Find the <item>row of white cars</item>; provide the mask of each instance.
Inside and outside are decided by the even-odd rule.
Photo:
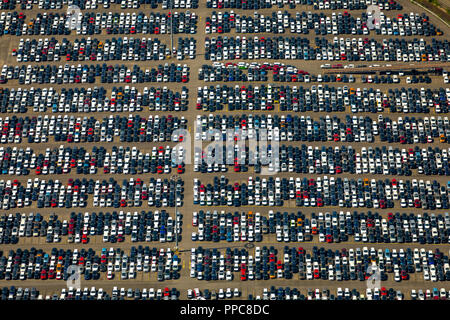
[[[439,184],[436,180],[391,180],[361,179],[337,178],[324,176],[313,179],[295,177],[283,178],[254,178],[250,176],[246,181],[234,182],[230,184],[224,178],[221,182],[216,176],[212,184],[200,181],[198,178],[194,178],[194,204],[204,206],[215,206],[219,205],[234,206],[248,205],[265,206],[282,206],[289,201],[295,201],[295,206],[315,207],[330,206],[350,207],[354,208],[361,207],[386,209],[398,206],[404,208],[409,207],[422,208],[431,210],[449,208],[448,188]]]
[[[59,91],[53,87],[47,88],[4,88],[0,95],[0,108],[2,113],[25,113],[29,110],[36,112],[68,113],[113,112],[136,112],[143,111],[145,106],[150,111],[183,111],[187,110],[188,100],[188,89],[184,86],[178,91],[172,91],[165,86],[161,87],[145,87],[139,91],[135,86],[127,86],[113,87],[110,91],[102,87],[76,88],[63,88]]]
[[[27,175],[31,173],[39,175],[67,174],[76,172],[78,174],[95,174],[101,171],[105,174],[126,174],[147,173],[170,174],[173,169],[177,167],[177,173],[184,173],[185,149],[181,146],[171,148],[168,146],[152,147],[150,152],[145,153],[136,147],[131,148],[120,146],[107,151],[104,147],[99,148],[93,147],[90,152],[82,148],[69,148],[62,146],[53,149],[47,148],[41,153],[35,152],[29,147],[25,149],[16,147],[0,147],[0,160],[1,174],[14,175]]]
[[[309,12],[296,12],[295,15],[286,11],[282,12],[281,11],[273,12],[272,16],[255,13],[253,16],[236,14],[233,10],[229,12],[213,11],[211,17],[207,18],[205,30],[207,34],[212,33],[227,33],[233,31],[237,33],[283,33],[288,32],[302,34],[308,34],[310,30],[314,30],[316,34],[332,34],[336,35],[341,34],[351,34],[355,35],[375,33],[385,35],[403,36],[410,35],[436,35],[436,28],[428,22],[429,18],[425,14],[419,15],[418,13],[400,14],[395,18],[387,17],[382,11],[375,20],[371,12],[361,14],[361,16],[349,14],[348,12],[340,13],[333,12],[331,15],[325,15]],[[373,27],[372,30],[368,27],[368,22],[372,22]],[[443,35],[441,31],[439,35]]]
[[[237,134],[243,140],[259,138],[259,141],[308,141],[361,142],[372,143],[377,141],[402,144],[433,143],[435,139],[442,143],[450,142],[450,123],[448,117],[404,117],[390,118],[379,115],[376,119],[360,116],[349,116],[341,117],[328,115],[324,117],[314,118],[310,116],[274,115],[245,114],[231,118],[230,117],[210,114],[211,115],[198,115],[195,124],[195,141],[232,141]]]
[[[40,39],[21,38],[17,48],[12,52],[16,57],[17,62],[29,62],[60,61],[64,59],[67,61],[109,61],[113,60],[130,61],[137,61],[164,60],[174,54],[178,60],[188,59],[194,59],[196,54],[196,41],[192,38],[179,38],[174,53],[165,43],[161,43],[160,39],[144,38],[138,38],[128,37],[108,39],[102,42],[97,39],[92,39],[89,37],[70,41],[66,39],[59,41],[53,38],[38,38]]]
[[[408,41],[403,39],[364,40],[363,38],[334,38],[333,40],[317,39],[315,45],[307,39],[288,37],[274,37],[248,36],[224,37],[220,36],[205,40],[206,54],[207,59],[212,61],[248,59],[287,59],[345,61],[392,61],[409,62],[438,61],[445,62],[450,60],[450,49],[447,42],[434,39],[426,41],[422,38]]]
[[[232,86],[222,85],[198,87],[196,105],[197,109],[207,110],[209,106],[215,105],[217,110],[224,110],[226,106],[232,106],[236,108],[241,104],[247,105],[241,110],[273,110],[274,106],[279,105],[281,111],[312,111],[316,112],[323,111],[346,111],[349,105],[352,112],[384,112],[386,108],[404,113],[428,113],[434,108],[436,112],[447,112],[447,105],[450,98],[450,88],[434,90],[428,88],[412,89],[391,89],[384,92],[378,88],[351,88],[344,86],[333,87],[320,84],[309,87],[297,86],[281,86],[272,84],[264,85],[238,85]]]
[[[384,218],[381,214],[369,212],[365,213],[336,212],[314,213],[309,217],[300,212],[294,213],[269,211],[268,215],[262,215],[258,212],[229,212],[205,211],[193,212],[192,225],[198,229],[192,233],[192,238],[196,241],[205,241],[250,242],[261,241],[273,233],[277,242],[308,242],[318,238],[318,242],[346,242],[352,240],[357,242],[372,243],[446,243],[450,243],[450,216],[430,214],[421,215],[389,213],[388,218]]]

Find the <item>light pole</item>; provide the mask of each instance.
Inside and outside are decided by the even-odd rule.
[[[179,238],[178,229],[178,220],[177,203],[177,199],[175,199],[175,234],[176,238],[175,253],[178,254],[178,236]],[[174,182],[175,182],[175,193],[176,191],[176,182],[178,179],[178,175],[174,174],[176,175],[171,176],[170,180]]]

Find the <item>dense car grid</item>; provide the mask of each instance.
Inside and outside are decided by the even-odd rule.
[[[197,29],[197,17],[194,12],[174,12],[173,14],[159,13],[151,13],[147,15],[142,12],[111,13],[80,12],[80,22],[77,26],[76,30],[72,30],[66,22],[69,17],[66,13],[39,13],[35,16],[28,16],[22,12],[13,11],[15,12],[2,12],[0,16],[0,36],[9,35],[19,36],[32,35],[68,35],[72,34],[85,35],[97,35],[103,32],[113,35],[116,34],[169,34],[172,32],[178,34],[195,34]]]
[[[450,139],[448,74],[450,57],[449,28],[427,10],[402,0],[3,0],[0,9],[0,300],[238,300],[450,300],[449,229],[449,144]],[[80,273],[81,287],[65,284],[76,268]],[[375,275],[382,280],[378,287],[368,287],[368,281]]]

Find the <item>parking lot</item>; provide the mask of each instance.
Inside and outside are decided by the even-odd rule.
[[[0,47],[0,288],[36,288],[41,298],[72,297],[183,299],[199,297],[226,299],[320,299],[342,298],[397,299],[450,297],[450,274],[449,159],[450,126],[448,116],[450,94],[445,71],[450,70],[449,28],[435,16],[406,0],[381,1],[384,26],[373,30],[367,28],[367,1],[268,1],[198,1],[188,0],[92,2],[83,0],[17,1],[14,9],[2,3]],[[279,153],[274,163],[266,164],[262,142],[257,152],[241,142],[265,135],[266,146],[279,139]],[[70,291],[66,284],[69,265],[82,265],[80,292]],[[73,3],[81,7],[80,28],[71,30],[67,22],[67,7]],[[367,280],[375,271],[382,275],[380,287],[367,292]],[[223,143],[215,150],[213,140],[239,141],[229,149]],[[16,297],[3,289],[1,299]],[[234,129],[240,129],[246,136],[235,137]],[[210,163],[211,157],[222,162]]]

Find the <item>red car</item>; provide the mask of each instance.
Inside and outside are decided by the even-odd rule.
[[[419,199],[415,199],[417,200],[414,200],[414,204],[415,208],[421,208],[421,201]]]
[[[317,206],[319,207],[323,207],[324,203],[323,205],[323,201],[322,198],[318,198],[317,201]]]
[[[247,272],[246,266],[245,264],[241,264],[241,281],[243,281],[247,280],[247,279],[246,270]]]
[[[404,269],[402,272],[401,270],[401,279],[404,280],[408,280],[408,275]]]
[[[314,277],[314,279],[318,279],[320,276],[319,270],[318,269],[314,269],[313,273]]]
[[[340,141],[340,138],[338,134],[337,133],[333,135],[334,141],[336,142]]]

